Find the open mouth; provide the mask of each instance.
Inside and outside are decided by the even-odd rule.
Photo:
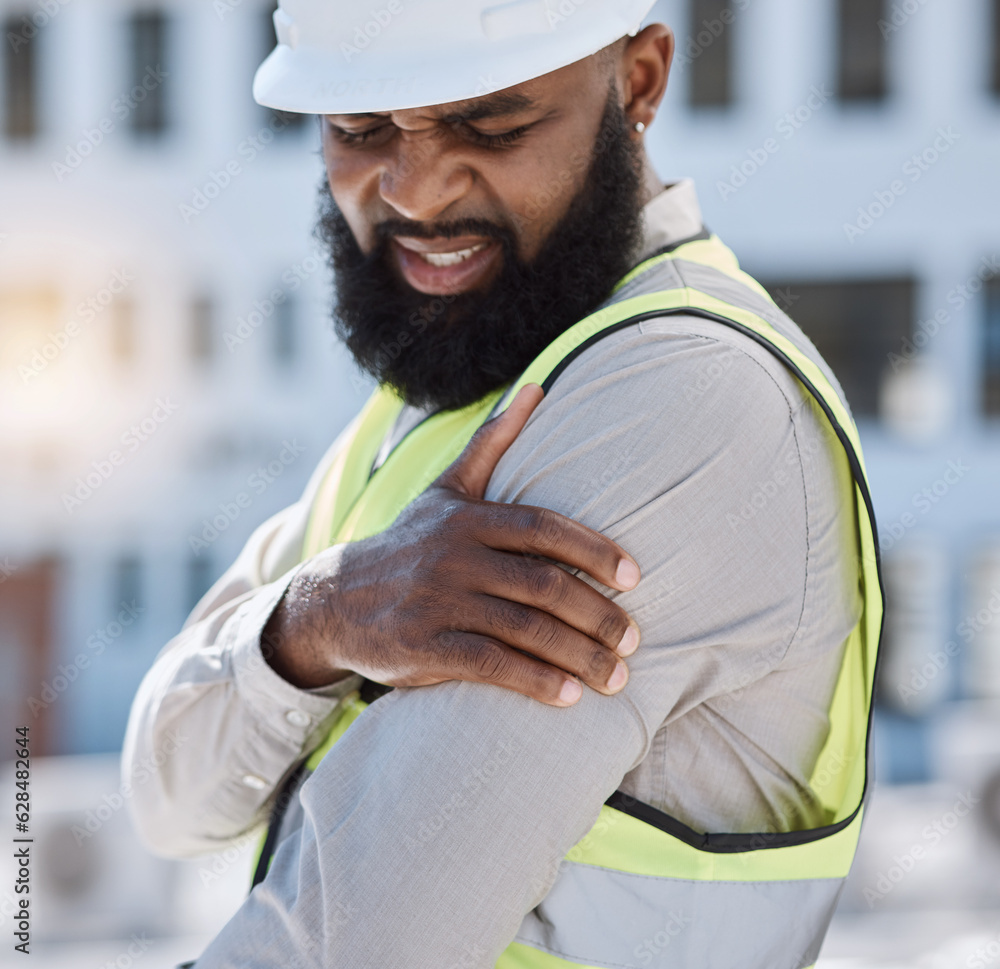
[[[431,265],[436,266],[450,266],[459,264],[486,247],[489,243],[481,243],[475,246],[451,252],[423,252],[418,254]]]
[[[478,288],[492,276],[501,253],[501,246],[496,240],[471,237],[452,239],[440,238],[426,239],[395,236],[392,248],[397,264],[406,281],[417,291],[430,295],[457,294]]]

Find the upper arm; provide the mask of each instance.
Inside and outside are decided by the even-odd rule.
[[[490,964],[514,936],[524,916],[548,893],[565,853],[591,828],[605,800],[644,756],[662,722],[767,673],[787,652],[803,614],[807,534],[804,480],[791,412],[795,405],[760,362],[702,337],[685,337],[657,355],[643,334],[624,330],[612,352],[588,361],[586,353],[567,369],[498,465],[486,497],[552,507],[610,535],[635,556],[644,574],[636,590],[614,595],[638,620],[644,640],[629,662],[631,677],[622,693],[608,698],[587,689],[575,706],[560,710],[494,686],[462,682],[395,691],[369,708],[330,751],[301,791],[304,828],[280,846],[268,875],[201,961],[206,969],[242,958],[247,966],[277,964],[292,953],[306,965],[439,967],[454,964]],[[753,505],[758,488],[767,500]]]
[[[783,384],[766,352],[739,334],[718,336],[719,326],[695,320],[688,327],[676,320],[662,330],[632,326],[587,351],[562,373],[521,434],[501,460],[487,490],[487,498],[543,505],[568,515],[614,539],[637,560],[643,575],[636,589],[621,594],[602,589],[638,621],[643,643],[630,660],[629,690],[651,736],[661,724],[709,698],[736,689],[763,676],[781,661],[794,639],[805,608],[809,529],[804,454],[794,413],[807,403],[790,378]]]

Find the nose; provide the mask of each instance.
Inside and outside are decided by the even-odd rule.
[[[395,152],[387,162],[380,176],[379,191],[381,198],[402,216],[413,221],[431,221],[468,193],[474,181],[472,173],[449,147],[447,138],[438,130],[417,132],[402,132],[395,140]]]

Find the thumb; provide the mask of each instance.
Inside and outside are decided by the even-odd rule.
[[[545,395],[538,383],[529,383],[521,388],[503,412],[480,427],[457,459],[437,480],[437,484],[479,499],[483,497],[490,478],[500,458],[523,428],[532,412]]]

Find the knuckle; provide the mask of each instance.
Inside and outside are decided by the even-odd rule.
[[[529,579],[529,590],[536,599],[544,603],[552,603],[560,599],[563,587],[563,572],[558,567],[539,563],[532,570]]]
[[[475,674],[485,680],[502,680],[509,669],[509,659],[504,649],[494,642],[488,640],[484,640],[477,643],[472,649],[469,656],[470,665]]]
[[[546,649],[552,646],[557,637],[557,630],[555,624],[548,617],[541,613],[530,609],[523,622],[522,631],[529,642],[539,648]]]
[[[588,674],[603,685],[610,677],[617,663],[614,657],[605,648],[597,647],[592,650],[588,660]]]
[[[617,646],[625,632],[628,624],[623,614],[616,611],[605,611],[598,621],[597,630],[597,635],[601,642],[612,647]]]
[[[526,513],[524,529],[527,538],[533,547],[544,551],[551,549],[557,544],[561,531],[558,519],[550,512],[544,509],[533,509]]]

